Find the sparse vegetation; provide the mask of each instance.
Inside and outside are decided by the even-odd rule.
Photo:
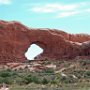
[[[70,61],[71,62],[65,61],[59,62],[53,61],[49,62],[51,61],[45,61],[41,63],[43,66],[47,65],[52,64],[52,63],[56,65],[56,69],[50,68],[46,68],[39,71],[34,71],[36,72],[27,70],[25,69],[28,69],[27,65],[24,69],[26,70],[22,70],[22,68],[17,70],[8,69],[6,70],[0,70],[0,84],[5,83],[9,85],[18,85],[22,86],[24,85],[26,86],[32,84],[32,83],[36,85],[42,85],[40,86],[44,85],[48,87],[49,86],[50,88],[53,84],[53,88],[54,86],[57,87],[62,87],[66,85],[71,85],[72,83],[72,85],[76,84],[77,85],[81,83],[82,85],[84,82],[84,85],[87,85],[87,82],[90,86],[90,70],[88,67],[86,70],[86,66],[88,66],[89,62],[90,61],[78,61],[74,62]],[[58,73],[54,73],[57,71],[58,71]],[[17,89],[12,89],[15,90]],[[62,74],[63,72],[63,76]]]

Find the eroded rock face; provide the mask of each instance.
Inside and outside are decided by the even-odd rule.
[[[69,34],[65,32],[59,30],[53,29],[39,29],[29,28],[23,25],[18,22],[13,21],[13,22],[0,21],[0,63],[15,62],[24,62],[26,60],[25,55],[24,55],[28,48],[31,44],[36,44],[42,48],[43,48],[44,52],[37,56],[35,59],[47,59],[45,58],[51,59],[55,59],[57,60],[63,58],[65,59],[74,58],[78,56],[90,56],[90,35],[82,34],[72,35],[74,34]]]

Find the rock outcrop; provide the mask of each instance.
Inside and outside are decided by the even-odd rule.
[[[35,29],[33,28],[29,28],[25,26],[18,22],[12,21],[13,22],[2,21],[1,19],[0,24],[0,63],[15,62],[22,62],[26,61],[26,59],[25,55],[24,55],[28,48],[31,44],[36,44],[42,48],[43,48],[44,52],[34,58],[37,59],[53,59],[58,60],[63,58],[66,59],[70,59],[74,58],[78,56],[90,56],[90,35],[83,34],[79,34],[73,35],[75,34],[69,34],[63,31],[58,30],[54,29],[47,29],[43,28],[38,29],[40,28]]]

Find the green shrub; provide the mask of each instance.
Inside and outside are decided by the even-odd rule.
[[[41,83],[40,82],[39,78],[37,76],[29,75],[25,77],[26,83],[28,84],[32,82],[36,83],[37,84]]]
[[[90,78],[90,71],[86,71],[84,77],[89,78]]]
[[[55,73],[53,72],[55,71],[51,68],[48,68],[44,70],[43,69],[42,73],[51,74]]]
[[[14,83],[20,85],[22,85],[27,84],[25,79],[20,77],[16,77],[14,80]]]
[[[11,73],[6,71],[1,73],[0,72],[0,76],[3,77],[11,77]]]
[[[78,81],[72,77],[62,77],[61,80],[61,82],[68,84],[71,83],[76,83]]]
[[[12,84],[13,83],[12,79],[8,78],[6,78],[0,77],[0,84],[4,83],[8,84]]]
[[[50,82],[45,78],[43,78],[42,83],[43,84],[48,84]]]

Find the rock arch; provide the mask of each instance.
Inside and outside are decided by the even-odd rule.
[[[45,50],[44,51],[44,52],[35,58],[38,59],[43,59],[47,58],[53,60],[59,60],[63,58],[64,59],[74,58],[80,55],[83,56],[81,55],[86,56],[84,55],[90,56],[90,43],[89,45],[90,39],[90,35],[82,34],[74,34],[76,35],[66,33],[66,32],[54,29],[41,29],[29,28],[25,26],[18,22],[12,21],[14,22],[0,21],[0,63],[15,62],[24,62],[26,61],[26,57],[24,55],[30,45],[34,43],[35,44],[36,44]],[[88,42],[87,44],[83,42]],[[85,52],[86,50],[87,54]]]

